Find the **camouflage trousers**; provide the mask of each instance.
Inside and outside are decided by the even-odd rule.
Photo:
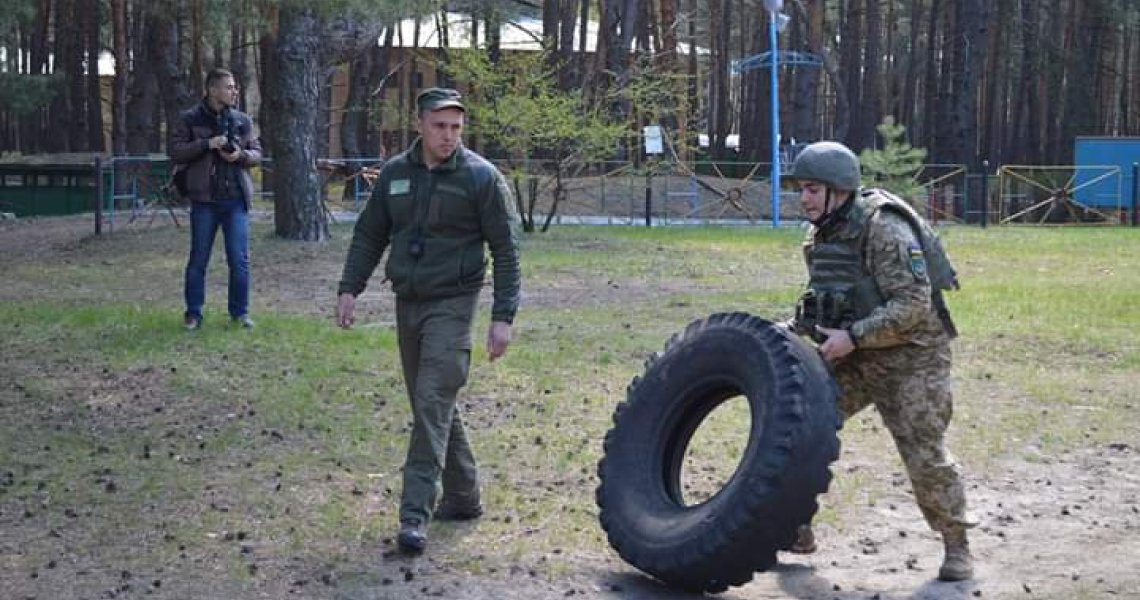
[[[476,294],[428,301],[397,301],[397,329],[403,373],[413,414],[413,426],[403,473],[403,487],[400,511],[400,521],[415,520],[425,524],[429,522],[442,484],[443,492],[458,499],[478,498],[479,490],[477,465],[456,407],[457,392],[467,383],[472,345],[471,329],[477,302]]]
[[[939,532],[959,531],[975,524],[967,512],[967,503],[957,464],[944,445],[944,435],[952,417],[951,352],[948,342],[928,347],[910,345],[885,349],[858,350],[835,366],[835,374],[842,391],[840,408],[847,419],[870,405],[874,405],[892,436],[908,472],[916,501],[930,527]]]

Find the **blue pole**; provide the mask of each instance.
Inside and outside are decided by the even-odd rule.
[[[780,227],[780,166],[779,143],[779,107],[778,84],[778,52],[777,43],[778,39],[777,18],[777,11],[769,11],[769,33],[771,64],[771,119],[772,157],[771,192],[772,220],[773,227]]]

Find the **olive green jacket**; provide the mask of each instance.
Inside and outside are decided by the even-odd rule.
[[[371,197],[357,222],[337,293],[361,294],[385,250],[390,249],[384,273],[396,295],[403,300],[429,300],[479,292],[484,283],[487,266],[487,246],[493,261],[493,288],[492,320],[512,323],[519,304],[521,280],[518,241],[518,217],[510,189],[500,171],[473,151],[461,147],[444,163],[430,170],[423,161],[421,143],[417,139],[409,149],[386,162],[377,179]]]

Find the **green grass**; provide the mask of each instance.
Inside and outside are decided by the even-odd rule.
[[[89,244],[82,256],[0,267],[0,274],[28,295],[1,303],[0,471],[15,474],[0,496],[5,516],[26,506],[50,527],[76,527],[66,511],[90,511],[77,552],[116,547],[138,570],[168,567],[184,554],[218,562],[222,574],[239,582],[253,577],[236,551],[211,537],[244,530],[258,545],[260,555],[299,557],[315,565],[360,563],[394,528],[409,413],[392,328],[372,325],[345,332],[288,300],[259,298],[258,329],[242,332],[214,317],[199,333],[187,334],[177,326],[182,247],[162,247],[158,230]],[[474,527],[439,526],[437,563],[473,573],[503,572],[513,563],[558,578],[568,566],[550,558],[572,549],[594,555],[606,549],[593,504],[594,470],[613,409],[646,358],[689,321],[718,311],[745,310],[773,319],[787,318],[804,279],[799,229],[563,228],[524,240],[525,302],[508,358],[490,365],[481,352],[487,312],[476,323],[477,357],[463,398],[492,513]],[[963,337],[956,345],[957,407],[949,444],[970,471],[984,473],[1006,457],[1028,459],[1136,437],[1140,427],[1120,414],[1136,408],[1130,384],[1139,374],[1140,231],[1121,229],[956,228],[944,232],[964,286],[948,298]],[[300,250],[256,234],[254,252],[266,270],[280,253],[315,267],[294,280],[298,287],[340,265],[350,229],[339,224],[330,245]],[[725,447],[695,449],[696,477],[726,477],[734,467],[741,407],[731,407],[697,434]],[[820,519],[841,526],[850,505],[867,505],[892,492],[888,480],[864,469],[838,475]],[[901,470],[885,432],[860,417],[843,432],[846,449]],[[30,569],[54,542],[35,537],[28,553],[8,563],[11,569]],[[175,291],[153,291],[165,303],[131,297],[130,277]],[[136,242],[155,254],[133,264],[124,281],[123,260]],[[316,286],[299,296],[329,298],[332,291]],[[210,290],[215,315],[221,311],[221,286]]]

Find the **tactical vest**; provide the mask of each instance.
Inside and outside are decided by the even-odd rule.
[[[836,231],[828,232],[824,239],[805,246],[804,250],[809,272],[808,292],[802,300],[798,312],[804,313],[825,327],[845,328],[868,315],[885,301],[872,275],[863,269],[868,223],[881,210],[889,210],[903,217],[910,225],[922,248],[932,292],[932,302],[948,334],[953,338],[957,333],[942,296],[942,291],[959,287],[955,271],[935,231],[904,201],[884,190],[870,188],[854,198],[845,220]]]

